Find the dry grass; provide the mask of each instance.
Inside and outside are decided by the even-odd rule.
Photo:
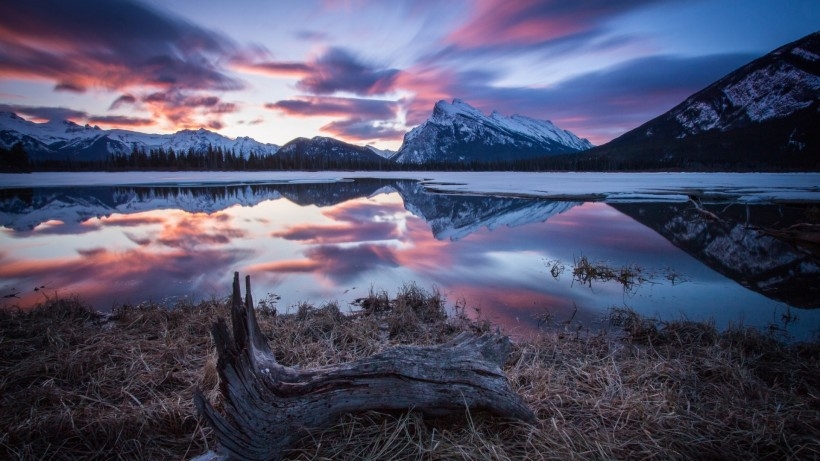
[[[535,426],[500,420],[488,414],[466,412],[461,417],[426,419],[416,412],[350,414],[330,428],[314,431],[290,452],[291,459],[671,459],[820,459],[820,344],[787,345],[752,330],[717,331],[710,324],[683,322],[658,325],[625,310],[614,313],[626,332],[620,338],[600,336],[564,338],[550,333],[517,342],[505,368],[512,385],[536,412],[540,420]],[[153,307],[121,308],[107,322],[74,300],[52,302],[31,312],[0,312],[0,459],[183,459],[202,453],[211,441],[209,430],[199,425],[191,400],[192,387],[199,386],[216,399],[214,355],[207,330],[213,317],[227,313],[223,306],[214,302],[167,311]],[[487,324],[469,321],[465,316],[445,317],[442,297],[409,285],[392,298],[379,292],[362,301],[362,313],[343,316],[337,305],[301,306],[291,315],[278,315],[270,309],[260,313],[260,324],[280,363],[305,367],[337,363],[368,355],[399,343],[430,344],[443,342],[464,329],[487,330]]]
[[[91,311],[75,299],[55,300],[28,312],[0,311],[0,446],[0,459],[165,459],[196,455],[205,449],[208,430],[200,426],[191,398],[195,385],[213,394],[217,384],[214,353],[209,334],[210,322],[227,311],[216,303],[205,303],[168,310],[156,307],[120,307],[108,319]]]

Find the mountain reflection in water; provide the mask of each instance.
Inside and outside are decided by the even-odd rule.
[[[713,319],[720,327],[732,323],[779,328],[798,339],[811,338],[820,326],[820,310],[804,309],[818,307],[820,280],[817,253],[764,231],[773,226],[782,228],[805,219],[812,209],[809,205],[741,205],[726,203],[594,203],[504,197],[431,194],[413,180],[360,180],[345,182],[202,186],[48,188],[0,190],[0,291],[4,305],[29,306],[48,297],[76,294],[103,310],[120,303],[193,301],[224,296],[234,270],[253,276],[257,299],[278,295],[277,308],[285,311],[303,302],[320,303],[336,300],[343,306],[373,290],[393,292],[403,284],[414,283],[427,290],[439,289],[452,303],[466,303],[469,312],[486,317],[512,332],[523,334],[547,323],[560,327],[595,327],[610,307],[627,306],[644,314],[664,318]],[[582,255],[615,268],[632,265],[642,268],[647,280],[628,290],[614,282],[578,283],[569,270],[552,275],[550,265],[572,266]]]

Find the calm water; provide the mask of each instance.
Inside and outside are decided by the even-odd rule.
[[[373,290],[393,293],[404,284],[413,283],[427,290],[439,289],[451,303],[465,302],[471,315],[482,315],[518,335],[549,325],[560,328],[598,328],[609,307],[626,306],[644,314],[665,319],[712,319],[720,326],[737,323],[776,330],[797,340],[817,337],[820,324],[818,293],[820,274],[816,255],[759,230],[808,220],[818,208],[809,204],[743,205],[726,202],[660,202],[608,203],[430,194],[413,180],[359,180],[340,183],[195,186],[0,189],[0,304],[26,306],[54,297],[76,294],[103,311],[117,304],[147,301],[166,303],[226,296],[234,270],[252,276],[255,300],[275,299],[279,311],[292,310],[297,303],[337,301],[344,308]],[[572,277],[572,267],[581,257],[613,267],[638,266],[643,282],[626,287],[614,282],[593,281],[587,285]]]

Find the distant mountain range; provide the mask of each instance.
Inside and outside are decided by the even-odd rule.
[[[133,152],[157,149],[201,153],[214,148],[236,156],[275,159],[277,162],[259,163],[255,166],[305,169],[454,167],[514,167],[524,161],[542,169],[603,170],[700,170],[820,170],[820,69],[820,31],[780,48],[740,68],[688,98],[673,109],[602,146],[594,147],[589,141],[557,127],[552,122],[515,115],[508,117],[495,112],[488,116],[461,100],[437,102],[430,118],[406,134],[402,146],[395,152],[353,145],[327,137],[297,138],[283,146],[261,143],[247,137],[231,139],[206,130],[186,130],[167,135],[147,134],[125,130],[103,130],[95,126],[81,126],[69,121],[34,123],[7,112],[0,114],[0,149],[8,151],[19,142],[32,162],[103,162],[112,155],[127,156]]]
[[[238,154],[247,159],[252,154],[263,157],[276,157],[277,164],[306,169],[354,168],[386,167],[392,164],[436,164],[510,161],[560,153],[575,152],[592,147],[591,143],[555,126],[550,122],[516,115],[505,117],[496,112],[488,117],[461,100],[454,100],[452,104],[442,101],[437,103],[429,120],[407,134],[399,152],[378,149],[372,146],[358,146],[327,137],[297,138],[280,147],[273,144],[264,144],[249,138],[231,139],[203,129],[195,131],[187,130],[168,135],[147,134],[124,130],[103,130],[98,127],[81,126],[69,121],[38,123],[27,121],[12,113],[0,113],[0,148],[9,149],[19,141],[34,162],[66,160],[81,162],[100,162],[113,155],[128,155],[136,150],[148,152],[152,149],[174,150],[178,154],[192,150],[200,154],[210,148]]]
[[[148,151],[158,148],[183,153],[191,149],[198,152],[219,148],[227,152],[234,152],[247,158],[250,154],[263,155],[272,155],[278,151],[279,145],[260,143],[246,136],[232,139],[204,129],[194,130],[185,130],[172,134],[149,134],[120,129],[104,130],[96,126],[82,126],[70,121],[52,121],[44,123],[34,123],[9,112],[0,112],[0,147],[9,149],[19,141],[33,160],[51,160],[96,161],[104,159],[113,154],[129,154],[136,150]]]

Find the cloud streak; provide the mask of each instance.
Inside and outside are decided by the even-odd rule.
[[[397,69],[381,68],[363,62],[348,50],[338,47],[331,47],[304,63],[268,61],[253,62],[239,59],[235,64],[238,69],[274,77],[299,78],[295,86],[300,90],[317,95],[329,95],[339,92],[347,92],[362,96],[383,95],[393,90],[395,80],[400,71]]]
[[[293,117],[337,117],[341,118],[321,127],[321,131],[333,136],[356,141],[383,140],[392,140],[401,139],[405,131],[397,126],[396,121],[400,107],[399,103],[387,100],[318,96],[306,96],[297,99],[285,100],[265,104],[266,108],[278,111]]]
[[[615,2],[604,0],[591,0],[582,2],[563,0],[523,0],[512,2],[501,0],[478,0],[473,13],[465,23],[448,35],[446,42],[462,49],[503,49],[528,47],[562,41],[568,38],[600,31],[605,21],[615,15],[646,5],[659,2],[655,0],[631,0]]]
[[[40,120],[55,121],[69,120],[78,123],[82,123],[115,127],[143,127],[156,125],[154,119],[116,115],[93,115],[82,111],[60,107],[27,106],[17,105],[0,104],[0,111],[12,112]]]
[[[91,90],[118,91],[125,93],[110,104],[109,111],[133,106],[140,109],[139,101],[145,104],[155,120],[167,120],[175,129],[221,125],[221,114],[236,112],[236,106],[204,92],[240,90],[246,86],[226,65],[244,51],[225,35],[197,26],[169,13],[151,8],[134,0],[67,2],[56,0],[37,0],[29,2],[5,3],[0,7],[0,78],[30,79],[54,82],[54,91],[82,94]],[[152,125],[147,118],[119,115],[89,117],[85,119],[107,125],[128,127]],[[84,114],[74,113],[69,118],[82,118]]]
[[[4,3],[0,10],[0,76],[9,77],[38,78],[55,81],[57,89],[79,91],[94,87],[117,89],[147,86],[163,89],[174,88],[232,90],[243,88],[243,83],[225,72],[221,62],[237,53],[237,46],[227,37],[133,1],[103,1],[65,2],[57,0],[40,0],[28,2]]]

